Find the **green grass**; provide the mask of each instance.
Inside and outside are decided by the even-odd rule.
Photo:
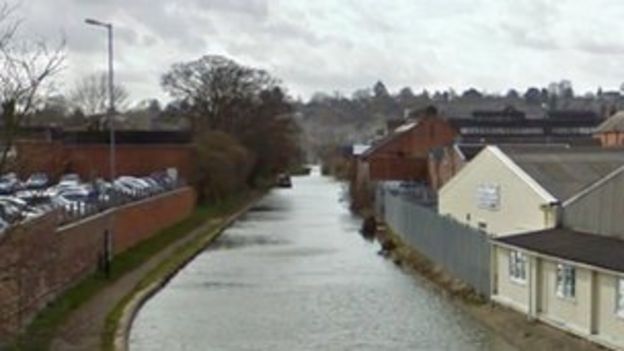
[[[231,212],[250,200],[251,194],[244,194],[216,204],[198,206],[190,216],[178,223],[166,229],[115,257],[111,265],[110,275],[107,279],[102,272],[97,272],[87,277],[65,292],[39,313],[25,331],[12,346],[11,350],[48,350],[58,326],[62,324],[72,312],[88,301],[100,291],[162,250],[200,226],[208,220]]]

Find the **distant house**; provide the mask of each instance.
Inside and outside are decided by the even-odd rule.
[[[527,314],[532,318],[541,320],[558,328],[566,330],[607,346],[620,349],[624,347],[624,240],[558,228],[498,238],[492,240],[493,248],[492,254],[493,270],[492,300]]]
[[[455,129],[450,125],[446,119],[430,114],[409,122],[401,126],[369,148],[359,157],[358,173],[365,174],[369,181],[404,180],[415,180],[426,181],[428,177],[427,166],[428,153],[432,148],[451,143],[456,135]]]
[[[503,236],[552,228],[565,219],[566,206],[573,206],[579,197],[591,199],[591,193],[600,189],[600,184],[623,171],[624,161],[624,152],[592,147],[571,147],[557,145],[543,146],[488,146],[438,191],[439,213],[495,236]]]
[[[597,127],[594,135],[598,139],[603,147],[620,147],[624,146],[624,111],[620,111],[609,118]]]

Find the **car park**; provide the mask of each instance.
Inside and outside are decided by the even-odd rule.
[[[6,174],[0,178],[0,219],[10,225],[14,223],[36,217],[56,209],[62,209],[64,221],[71,220],[77,216],[81,217],[112,206],[148,197],[176,187],[178,183],[171,173],[166,171],[160,171],[144,177],[121,175],[112,182],[97,178],[89,182],[83,182],[77,173],[69,173],[62,175],[57,184],[50,184],[50,177],[44,173],[32,173],[22,185],[15,173]],[[0,222],[0,232],[4,228]]]
[[[77,185],[81,183],[81,180],[79,175],[75,173],[67,173],[69,174],[65,174],[59,179],[59,184],[72,184]]]
[[[6,231],[10,226],[10,224],[6,221],[4,219],[0,218],[0,234]]]
[[[0,194],[11,194],[17,190],[19,190],[20,185],[20,181],[15,173],[9,173],[0,177]]]
[[[49,182],[49,180],[48,176],[44,173],[33,173],[26,181],[24,185],[26,189],[35,190],[44,189],[48,186]]]

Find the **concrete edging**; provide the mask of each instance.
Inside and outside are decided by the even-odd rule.
[[[125,306],[116,328],[113,342],[114,350],[119,351],[125,351],[129,350],[128,343],[129,339],[130,329],[136,316],[143,305],[153,296],[164,287],[165,287],[172,278],[198,255],[209,245],[223,233],[223,231],[229,227],[242,216],[248,212],[265,194],[263,194],[254,199],[240,210],[226,218],[222,223],[212,230],[210,234],[206,236],[205,240],[200,247],[195,250],[179,264],[176,268],[169,272],[167,272],[161,277],[151,284],[135,293]]]

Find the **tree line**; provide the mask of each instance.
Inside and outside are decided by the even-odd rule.
[[[296,108],[302,117],[302,124],[312,148],[317,149],[340,143],[362,142],[371,139],[385,127],[387,121],[402,119],[412,113],[417,113],[432,105],[436,106],[441,113],[452,118],[470,117],[475,110],[501,110],[509,106],[524,111],[536,118],[545,116],[549,110],[583,110],[593,112],[602,117],[607,117],[624,107],[624,84],[619,91],[603,91],[600,87],[594,92],[579,94],[574,91],[572,81],[562,80],[542,87],[537,86],[529,87],[524,90],[510,89],[504,93],[488,93],[475,88],[469,88],[461,92],[451,88],[431,92],[425,89],[415,93],[410,87],[404,87],[395,92],[390,92],[382,81],[375,82],[372,86],[356,90],[349,96],[337,92],[330,94],[319,92],[313,94],[309,100],[297,102]]]

